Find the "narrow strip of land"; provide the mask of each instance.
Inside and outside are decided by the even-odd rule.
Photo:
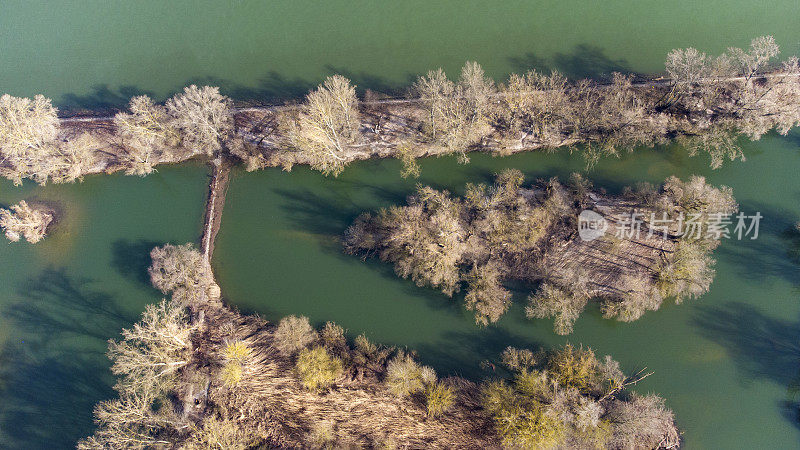
[[[213,253],[215,239],[220,227],[225,200],[225,196],[230,176],[230,172],[233,165],[232,161],[224,155],[218,155],[210,164],[212,168],[212,172],[208,192],[208,197],[206,205],[203,232],[201,240],[201,252],[206,263],[210,264]]]

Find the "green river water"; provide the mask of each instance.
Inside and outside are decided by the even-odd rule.
[[[641,149],[618,160],[603,161],[587,176],[611,191],[639,181],[659,182],[669,175],[705,174],[713,184],[731,185],[743,211],[763,213],[759,240],[726,241],[718,250],[717,276],[709,294],[678,306],[669,303],[629,325],[605,320],[590,306],[569,337],[554,336],[551,321],[524,319],[525,290],[520,286],[513,309],[495,326],[479,329],[459,301],[395,277],[390,266],[343,255],[335,239],[359,212],[403,202],[418,181],[461,193],[466,182],[489,181],[492,173],[507,167],[521,168],[529,178],[563,176],[584,167],[580,156],[566,154],[527,154],[504,158],[477,155],[465,166],[450,158],[424,160],[420,180],[402,180],[397,161],[370,161],[352,165],[336,180],[302,168],[233,174],[213,264],[225,296],[237,307],[276,320],[287,314],[305,314],[318,324],[333,319],[355,335],[363,332],[377,342],[411,347],[440,373],[476,378],[491,375],[478,366],[482,360],[495,358],[505,346],[549,347],[566,342],[582,343],[619,360],[628,374],[644,367],[655,372],[637,390],[660,393],[675,412],[688,448],[796,448],[800,435],[790,387],[800,375],[800,242],[790,230],[800,215],[800,130],[786,137],[770,135],[744,146],[748,160],[711,171],[703,158],[689,159],[680,148]],[[0,91],[17,95],[48,94],[62,109],[119,106],[133,93],[146,92],[162,99],[190,81],[219,83],[229,95],[270,101],[295,96],[334,71],[351,76],[361,88],[392,90],[405,85],[416,74],[440,65],[454,73],[466,59],[478,60],[494,77],[531,67],[559,69],[572,76],[597,75],[620,69],[657,72],[669,48],[693,45],[714,53],[730,45],[744,46],[756,35],[773,34],[786,55],[800,53],[800,3],[789,1],[570,2],[417,2],[332,1],[102,2],[3,2],[0,6]],[[144,179],[114,175],[89,176],[82,184],[41,188],[0,182],[0,206],[30,198],[58,203],[64,213],[50,236],[38,245],[0,243],[0,449],[68,448],[92,430],[91,405],[114,395],[104,344],[160,296],[146,281],[147,252],[154,245],[198,240],[208,173],[203,166],[167,167]]]

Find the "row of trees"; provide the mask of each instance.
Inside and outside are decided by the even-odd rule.
[[[462,161],[467,162],[465,151],[490,144],[502,153],[518,151],[528,147],[553,148],[564,145],[582,144],[589,165],[604,155],[618,155],[620,148],[663,143],[677,135],[693,155],[700,149],[710,154],[712,167],[717,168],[727,159],[744,158],[735,141],[739,133],[755,139],[774,128],[783,134],[800,122],[797,106],[800,102],[800,68],[796,57],[790,58],[774,71],[773,61],[780,51],[771,35],[753,39],[749,49],[732,48],[720,57],[711,58],[693,48],[672,50],[666,59],[666,68],[671,82],[633,84],[633,76],[615,73],[609,82],[586,80],[571,81],[556,71],[546,75],[534,70],[522,75],[512,74],[506,83],[496,85],[476,62],[468,62],[463,68],[457,81],[451,81],[441,68],[418,78],[410,90],[421,103],[419,136],[406,132],[413,146],[424,146],[430,154],[457,153]],[[295,149],[316,168],[327,174],[338,174],[352,157],[353,147],[366,139],[363,133],[359,134],[358,107],[353,87],[341,75],[330,78],[308,97],[298,117],[289,121],[289,146]],[[400,158],[408,156],[398,150]]]
[[[669,297],[679,301],[707,292],[714,275],[711,251],[718,245],[719,237],[707,231],[714,217],[735,212],[737,207],[729,188],[713,188],[700,176],[684,182],[672,176],[659,189],[645,185],[621,198],[602,200],[608,205],[627,205],[622,209],[635,208],[645,219],[640,226],[644,234],[657,225],[649,223],[651,217],[666,218],[674,227],[681,223],[677,217],[692,217],[705,227],[692,233],[679,234],[675,228],[662,241],[645,246],[634,244],[640,236],[605,237],[595,246],[584,245],[574,232],[579,211],[593,205],[591,184],[576,174],[564,185],[554,179],[530,189],[522,188],[523,176],[518,170],[506,170],[498,175],[493,186],[468,185],[463,198],[454,198],[446,192],[423,187],[403,207],[394,207],[360,216],[347,230],[343,239],[345,251],[354,254],[377,255],[380,259],[393,263],[397,274],[420,285],[438,288],[449,297],[465,288],[465,306],[476,313],[476,322],[483,325],[496,321],[506,312],[511,302],[511,294],[502,284],[510,278],[540,283],[538,290],[530,296],[526,314],[532,318],[554,318],[558,334],[570,334],[574,323],[591,298],[600,300],[605,317],[626,321],[637,320],[645,311],[658,309],[663,299]],[[599,249],[603,259],[586,257]],[[638,259],[651,262],[646,265],[631,262]]]
[[[156,104],[148,96],[138,96],[131,99],[128,112],[117,113],[114,118],[119,155],[125,167],[126,174],[143,176],[152,172],[154,165],[161,161],[182,154],[196,154],[212,156],[234,140],[234,123],[231,100],[220,94],[217,87],[191,85],[185,88],[183,92],[172,97],[163,105]]]
[[[100,161],[111,159],[111,164],[103,164],[100,169],[113,165],[121,166],[127,174],[144,175],[153,172],[153,166],[163,160],[172,160],[183,155],[212,155],[233,140],[234,123],[230,99],[220,94],[218,88],[206,86],[200,87],[191,85],[162,105],[156,104],[148,96],[138,96],[131,99],[128,112],[120,112],[114,116],[114,133],[81,130],[78,122],[72,126],[63,126],[50,100],[38,95],[32,99],[14,97],[6,94],[0,97],[0,174],[18,184],[27,177],[41,184],[71,182],[94,170]]]
[[[399,105],[388,117],[403,129],[390,137],[390,143],[407,164],[414,155],[456,153],[464,163],[469,149],[489,146],[502,153],[534,148],[581,145],[590,164],[603,155],[617,155],[620,148],[662,143],[676,135],[691,153],[707,152],[715,169],[727,159],[744,158],[735,138],[741,133],[755,140],[773,128],[783,134],[800,122],[800,65],[796,56],[785,61],[776,69],[773,62],[780,50],[771,35],[754,39],[748,49],[733,48],[714,58],[693,48],[671,50],[665,63],[670,83],[633,83],[633,76],[615,73],[609,81],[569,80],[557,72],[512,74],[505,83],[495,84],[475,61],[465,64],[457,81],[451,81],[441,69],[420,76],[410,89],[418,104]],[[191,85],[160,106],[144,95],[131,98],[128,112],[119,112],[114,118],[114,131],[109,135],[61,126],[50,100],[38,95],[34,99],[0,96],[0,173],[18,183],[25,177],[41,183],[74,181],[110,155],[128,174],[145,175],[160,161],[200,154],[211,155],[225,147],[231,153],[247,161],[250,169],[266,163],[260,149],[236,135],[231,102],[214,87]],[[301,106],[276,110],[278,126],[269,128],[277,145],[291,151],[278,157],[286,165],[299,160],[326,174],[338,175],[357,154],[357,150],[382,137],[379,124],[372,126],[364,120],[354,86],[347,79],[335,74],[308,94]]]

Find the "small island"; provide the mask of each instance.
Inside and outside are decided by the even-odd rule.
[[[720,234],[708,233],[716,218],[727,217],[738,210],[730,189],[710,187],[701,176],[684,182],[672,176],[658,189],[648,185],[626,190],[622,196],[612,197],[593,192],[591,183],[576,173],[565,185],[555,179],[527,188],[523,186],[523,174],[517,170],[507,170],[498,174],[493,185],[467,185],[464,198],[452,198],[449,193],[422,186],[408,201],[408,205],[361,215],[345,233],[344,246],[348,253],[374,255],[394,264],[398,275],[415,281],[418,285],[435,287],[450,297],[464,286],[466,308],[475,311],[476,323],[484,325],[497,321],[510,306],[511,294],[501,283],[510,279],[540,283],[537,291],[529,297],[528,317],[555,317],[555,331],[560,334],[571,333],[575,321],[590,299],[600,300],[604,317],[625,321],[636,320],[648,310],[657,310],[665,298],[674,298],[676,302],[701,295],[709,289],[714,273],[711,252],[719,243]],[[603,235],[590,240],[579,235],[579,216],[582,211],[591,211],[608,226]],[[691,216],[699,228],[688,232],[678,228]]]

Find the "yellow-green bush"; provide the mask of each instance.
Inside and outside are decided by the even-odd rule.
[[[224,356],[228,361],[232,361],[237,362],[241,364],[249,357],[252,351],[243,341],[239,341],[228,344],[224,350]]]
[[[331,356],[324,347],[316,347],[312,349],[305,349],[300,352],[295,366],[298,374],[304,387],[313,391],[320,391],[329,388],[343,373],[343,362],[338,358]]]
[[[440,382],[429,385],[426,391],[426,402],[427,412],[429,416],[434,417],[440,416],[449,410],[454,405],[456,393],[454,388],[450,386],[447,386]]]
[[[237,362],[232,361],[223,366],[221,371],[220,376],[224,384],[230,386],[235,386],[239,384],[243,376],[243,368],[241,364]]]

